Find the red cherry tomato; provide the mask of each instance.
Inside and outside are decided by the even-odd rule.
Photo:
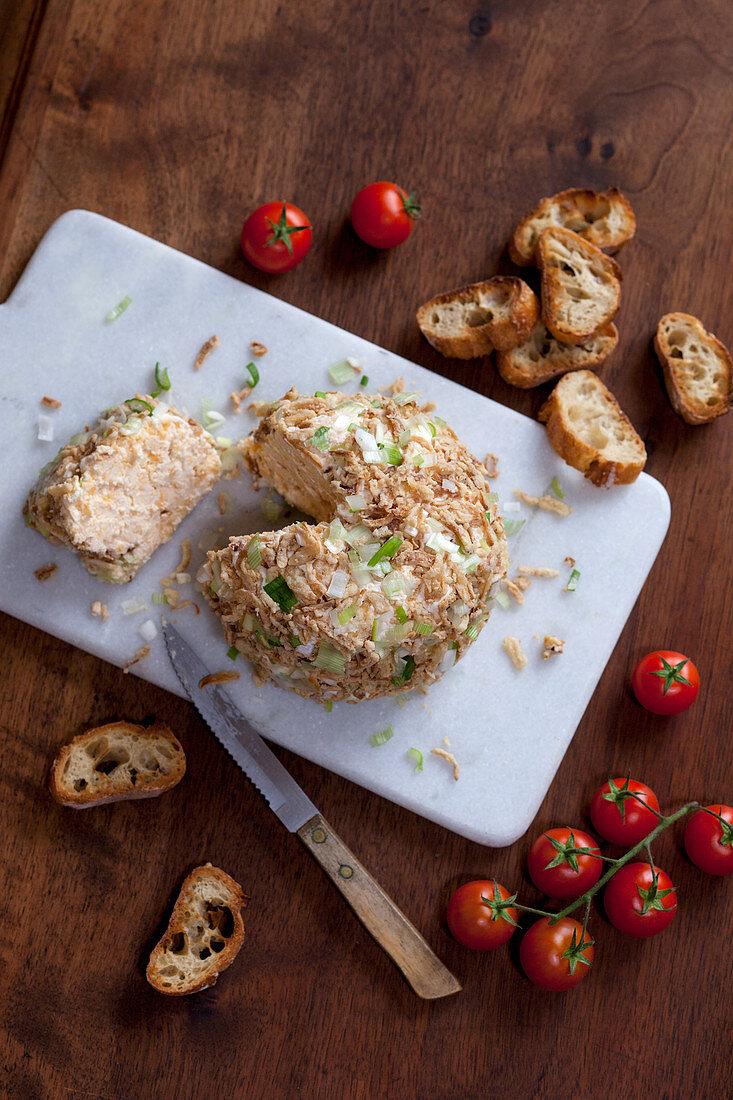
[[[528,872],[535,886],[545,894],[555,899],[569,899],[578,897],[595,884],[600,877],[602,865],[599,849],[593,838],[583,831],[566,828],[556,828],[547,831],[535,840],[528,855]]]
[[[454,938],[464,946],[478,950],[488,950],[499,946],[507,941],[515,930],[518,910],[505,902],[515,900],[504,887],[494,881],[479,880],[467,883],[457,889],[451,897],[447,909],[447,924]]]
[[[603,838],[615,844],[631,848],[649,834],[658,822],[659,802],[653,791],[643,783],[626,778],[616,778],[610,780],[597,791],[591,803],[590,814],[594,828]]]
[[[408,194],[401,188],[391,182],[379,181],[365,187],[356,194],[351,207],[351,219],[354,230],[363,241],[374,248],[389,249],[404,242],[411,234],[415,220],[421,216],[421,210],[416,201],[416,192]]]
[[[241,245],[244,256],[257,269],[270,273],[283,273],[297,266],[304,258],[312,244],[312,231],[308,218],[298,207],[286,202],[271,202],[258,207],[245,221],[241,236]]]
[[[718,875],[725,875],[733,873],[733,807],[719,804],[714,804],[696,812],[688,822],[684,836],[685,848],[692,862],[699,868],[709,874]]]
[[[646,937],[658,934],[670,924],[676,912],[676,893],[671,881],[665,872],[656,867],[653,872],[649,863],[633,862],[621,867],[610,880],[605,890],[604,903],[607,916],[613,925],[622,932],[637,937]]]
[[[637,699],[646,710],[659,715],[671,715],[679,713],[688,708],[696,699],[699,689],[699,674],[694,664],[682,654],[674,651],[655,651],[644,656],[636,666],[632,679],[632,686]]]
[[[570,917],[561,918],[556,924],[550,924],[550,918],[543,917],[530,927],[521,940],[520,949],[520,962],[525,973],[533,984],[548,990],[566,990],[578,984],[588,973],[592,964],[594,955],[593,940],[583,936],[582,925]]]

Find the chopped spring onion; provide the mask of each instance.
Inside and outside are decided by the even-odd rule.
[[[283,611],[288,612],[299,602],[294,594],[285,580],[282,576],[277,576],[270,581],[263,585],[263,589],[273,601],[277,603]]]
[[[418,454],[413,456],[413,462],[414,466],[418,469],[424,464],[425,458],[422,454]]]
[[[154,604],[168,604],[168,597],[163,593],[154,592],[151,597],[151,602]]]
[[[339,612],[337,617],[340,625],[343,626],[356,616],[357,612],[357,608],[356,604],[352,604],[351,606],[346,608]]]
[[[395,614],[400,624],[406,624],[408,621],[408,616],[403,607],[402,606],[398,606],[395,611]]]
[[[119,432],[126,436],[132,436],[138,434],[143,425],[142,419],[138,416],[129,416],[125,423],[119,425]]]
[[[362,510],[366,507],[367,501],[362,495],[356,494],[345,497],[345,499],[351,513],[355,513]]]
[[[152,641],[156,636],[158,632],[156,627],[152,620],[148,619],[139,626],[138,632],[146,642]]]
[[[401,405],[412,404],[419,395],[414,392],[407,392],[405,393],[398,393],[393,395],[392,399],[396,404]]]
[[[401,432],[398,438],[399,445],[402,447],[406,446],[410,441],[412,437],[412,432],[410,428],[408,428]]]
[[[37,436],[38,440],[46,442],[54,440],[54,430],[52,421],[49,416],[41,414],[38,419],[38,425]]]
[[[330,699],[326,704],[326,709],[327,713],[332,713],[333,707],[333,703]]]
[[[335,542],[337,541],[342,542],[345,540],[346,530],[338,519],[331,521],[329,528],[329,540]]]
[[[138,397],[134,397],[127,400],[125,404],[136,413],[145,414],[152,416],[155,407],[148,402]]]
[[[328,370],[329,377],[336,385],[340,385],[354,379],[356,371],[360,370],[360,367],[355,367],[347,360],[342,360],[332,365]]]
[[[291,645],[295,648],[299,647],[303,644],[300,639],[298,639],[295,635],[291,633],[288,637]]]
[[[257,367],[253,362],[249,362],[245,367],[250,377],[250,384],[253,389],[256,386],[260,379],[260,375]]]
[[[499,498],[497,492],[491,492],[486,495],[486,501],[490,504],[497,503]]]
[[[399,447],[392,443],[379,444],[379,449],[385,456],[388,464],[396,466],[402,465],[403,457]]]
[[[477,623],[471,623],[466,629],[464,633],[468,637],[472,640],[475,640],[478,636],[478,627]]]
[[[333,574],[326,595],[331,597],[340,598],[344,595],[349,579],[348,573],[342,570],[336,569]]]
[[[68,441],[68,445],[76,445],[85,444],[91,437],[92,433],[86,432],[83,432],[74,434]],[[45,473],[48,472],[55,463],[55,459],[54,462],[48,464],[48,466],[43,468],[40,476],[45,476]]]
[[[405,590],[405,582],[402,576],[396,574],[386,578],[382,582],[382,590],[388,599],[394,599],[403,594]]]
[[[557,497],[561,499],[565,497],[565,493],[560,486],[557,477],[554,477],[551,483],[552,490]]]
[[[273,498],[272,494],[268,494],[261,503],[261,509],[268,522],[274,523],[280,518],[283,512],[283,507],[278,501]]]
[[[315,430],[312,442],[320,451],[324,452],[328,451],[328,438],[329,428],[322,426]]]
[[[133,597],[122,601],[120,605],[123,615],[128,615],[147,610],[148,604],[139,597]]]
[[[443,428],[447,428],[447,422],[442,418],[434,414],[433,419],[434,423]]]
[[[464,561],[461,563],[460,567],[465,573],[473,572],[481,561],[480,556],[474,553],[466,557]]]
[[[260,625],[256,617],[249,612],[247,612],[244,617],[243,623],[243,627],[246,632],[256,633],[260,631]]]
[[[370,569],[383,559],[388,559],[392,558],[402,544],[403,540],[397,536],[391,536],[373,555],[369,560],[367,564]]]
[[[105,317],[105,321],[112,322],[122,315],[131,303],[132,299],[128,296],[125,296]]]
[[[500,591],[495,594],[494,598],[499,605],[505,610],[509,609],[511,605],[511,602],[508,595],[504,591]]]
[[[575,591],[577,587],[577,583],[580,576],[580,572],[574,568],[571,573],[565,590],[570,592]]]
[[[365,450],[362,452],[362,456],[365,463],[370,464],[386,464],[386,456],[381,448],[376,450]]]
[[[420,773],[423,769],[423,754],[417,749],[412,747],[407,750],[407,755],[409,759],[415,761],[416,765],[415,771]]]
[[[346,659],[331,643],[321,641],[319,645],[318,653],[313,663],[317,667],[337,675],[342,675],[345,670]]]
[[[362,375],[362,376],[359,383],[361,387],[365,387],[368,385],[369,379],[367,375]]]
[[[416,622],[414,628],[415,633],[418,635],[426,636],[430,634],[433,628],[432,624],[419,622]]]
[[[345,531],[344,540],[351,546],[355,546],[356,543],[366,538],[369,539],[371,536],[371,531],[365,524],[358,524]]]
[[[315,396],[325,399],[326,395],[324,391],[315,391]]]
[[[227,657],[232,660],[236,660],[239,652],[236,646],[232,644],[227,651]]]
[[[260,567],[262,559],[261,556],[261,549],[259,537],[256,533],[250,540],[247,545],[246,552],[247,561],[250,567],[254,569]]]
[[[170,390],[171,384],[166,368],[161,368],[160,362],[156,362],[154,371],[155,381],[158,388],[150,396],[157,397],[161,392]]]
[[[394,735],[394,730],[391,724],[388,727],[376,733],[371,735],[369,739],[372,746],[377,747],[382,745],[389,741]]]
[[[505,536],[510,537],[516,534],[525,524],[525,519],[521,519],[517,520],[513,519],[505,519],[504,522]]]
[[[402,686],[410,680],[415,670],[415,661],[411,654],[402,658],[404,664],[404,668],[401,674],[392,677],[392,684],[399,687]]]

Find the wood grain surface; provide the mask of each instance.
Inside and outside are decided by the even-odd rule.
[[[503,384],[490,363],[445,361],[423,342],[413,318],[420,301],[457,285],[512,270],[504,246],[512,226],[540,197],[570,186],[621,186],[636,210],[639,232],[620,255],[624,275],[619,346],[601,373],[648,445],[648,472],[664,482],[673,503],[669,535],[555,780],[527,836],[509,849],[492,851],[467,842],[282,750],[278,754],[346,842],[459,978],[463,992],[430,1004],[417,998],[294,838],[285,832],[187,704],[13,619],[2,619],[2,870],[0,874],[0,1095],[10,1097],[196,1098],[480,1100],[499,1091],[517,1098],[655,1097],[659,1100],[717,1099],[730,1089],[731,880],[707,878],[686,859],[679,828],[658,841],[655,855],[680,890],[679,914],[664,935],[644,942],[625,938],[595,909],[596,964],[588,978],[570,994],[549,994],[532,987],[519,970],[517,943],[485,955],[469,953],[452,940],[443,922],[447,897],[463,880],[495,876],[531,904],[538,898],[526,875],[526,853],[536,833],[554,824],[588,825],[589,796],[611,772],[646,780],[670,809],[692,798],[733,802],[731,755],[731,417],[690,428],[671,410],[649,342],[660,314],[676,309],[696,314],[730,346],[733,342],[730,278],[733,256],[733,14],[729,0],[521,0],[334,3],[328,1],[8,0],[0,6],[0,297],[7,296],[46,228],[64,211],[78,206],[103,213],[532,416],[549,390],[522,392]],[[53,805],[44,786],[50,754],[69,735],[120,716],[138,722],[152,715],[169,723],[186,747],[189,769],[180,787],[158,799],[76,812]],[[234,876],[249,896],[246,947],[216,986],[195,997],[166,1000],[145,984],[144,965],[185,873],[208,859]],[[314,245],[300,269],[277,279],[255,273],[237,251],[243,217],[261,201],[286,197],[304,207],[314,224]],[[351,196],[365,183],[382,177],[419,189],[425,217],[407,244],[390,254],[374,253],[355,238],[347,220]],[[695,707],[675,719],[656,718],[638,707],[629,691],[630,669],[643,652],[663,645],[694,657],[704,684]]]

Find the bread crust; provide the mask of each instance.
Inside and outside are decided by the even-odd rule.
[[[496,360],[497,371],[506,383],[519,388],[533,388],[573,370],[594,369],[602,364],[615,348],[618,341],[618,331],[613,323],[609,325],[590,341],[581,345],[570,345],[559,343],[548,331],[542,322],[538,322],[525,343],[510,351],[497,353]],[[539,359],[533,359],[539,350]],[[546,346],[548,351],[542,354]]]
[[[249,900],[237,882],[222,870],[208,863],[191,871],[182,884],[164,934],[152,950],[146,970],[147,982],[158,991],[167,995],[182,996],[198,992],[215,984],[220,974],[231,965],[243,945],[245,931],[240,911]],[[176,981],[175,971],[178,966],[200,970],[198,976]],[[230,915],[232,928],[227,927]]]
[[[719,339],[705,329],[700,320],[691,315],[677,312],[664,315],[659,321],[654,338],[654,347],[662,368],[666,389],[673,408],[688,424],[697,425],[708,423],[730,410],[733,393],[733,361],[730,353]],[[695,345],[696,351],[688,355],[672,353],[683,350],[671,344],[670,337],[675,329],[689,330],[701,346]],[[711,367],[705,351],[713,358],[715,365]]]
[[[429,343],[445,357],[467,359],[488,355],[495,349],[506,351],[524,342],[539,317],[540,307],[536,295],[523,280],[515,276],[497,276],[477,283],[471,284],[438,296],[423,304],[417,312],[417,323]]]
[[[620,306],[621,269],[615,260],[570,230],[560,227],[551,227],[542,231],[538,248],[541,274],[542,296],[542,320],[554,337],[562,343],[574,345],[587,342],[607,327],[613,320]],[[569,266],[566,259],[571,259],[576,266]],[[585,317],[580,316],[585,305]]]
[[[52,764],[49,775],[49,790],[55,801],[64,806],[81,809],[117,801],[156,797],[178,784],[185,774],[186,758],[181,744],[166,724],[158,721],[147,727],[123,721],[111,723],[85,731],[60,748]]]
[[[631,484],[640,474],[646,462],[646,452],[643,442],[614,396],[591,371],[576,371],[563,377],[539,411],[538,419],[546,424],[548,438],[553,448],[566,463],[582,472],[594,485]],[[583,426],[574,426],[568,414],[568,408],[571,398],[575,406],[583,400],[582,388],[585,382],[590,385],[593,398],[604,406],[608,417],[623,433],[626,452],[624,459],[613,458],[609,447],[592,443],[582,435]]]
[[[616,187],[612,187],[600,193],[590,189],[568,189],[544,199],[520,221],[508,242],[508,250],[511,261],[519,266],[528,266],[537,263],[537,246],[541,229],[549,225],[557,225],[570,228],[590,243],[613,254],[634,236],[636,225],[635,215],[627,198]]]

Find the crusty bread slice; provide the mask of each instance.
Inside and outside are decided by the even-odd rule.
[[[592,371],[580,370],[564,375],[538,413],[540,421],[545,422],[550,443],[564,461],[581,472],[596,485],[627,484],[635,481],[646,462],[646,451],[642,441],[610,392]]]
[[[60,749],[51,767],[49,785],[52,796],[59,803],[79,809],[113,801],[154,797],[175,786],[182,778],[186,769],[186,760],[183,748],[168,726],[161,722],[145,727],[126,722],[115,722],[83,732]]]
[[[584,344],[570,345],[560,343],[549,332],[541,321],[536,325],[527,341],[510,351],[497,353],[496,366],[499,373],[506,382],[520,388],[532,388],[561,375],[577,369],[593,369],[601,365],[614,349],[618,340],[618,333],[615,325],[611,324]]]
[[[621,272],[617,262],[567,228],[554,227],[543,230],[538,247],[541,271],[543,321],[555,338],[565,344],[581,344],[587,342],[610,324],[619,309]]]
[[[616,187],[600,193],[587,189],[569,189],[543,200],[527,215],[522,219],[509,240],[508,249],[511,260],[520,267],[536,263],[536,252],[540,234],[546,228],[554,225],[570,229],[597,247],[610,252],[615,252],[634,235],[636,226],[635,215],[628,200]]]
[[[663,369],[665,383],[672,406],[683,419],[693,425],[703,424],[729,411],[731,406],[733,383],[733,363],[729,351],[715,336],[707,332],[698,318],[682,313],[671,313],[662,317],[657,328],[654,340],[655,349]]]
[[[225,872],[208,863],[194,869],[183,882],[164,935],[152,951],[146,971],[147,980],[158,992],[179,996],[197,992],[213,985],[219,976],[234,960],[244,942],[244,928],[240,911],[248,900],[237,883]]]
[[[539,316],[539,304],[536,296],[527,284],[515,276],[497,276],[436,297],[421,306],[417,313],[418,325],[430,344],[444,356],[465,359],[488,355],[495,349],[507,350],[521,343],[527,338]]]

